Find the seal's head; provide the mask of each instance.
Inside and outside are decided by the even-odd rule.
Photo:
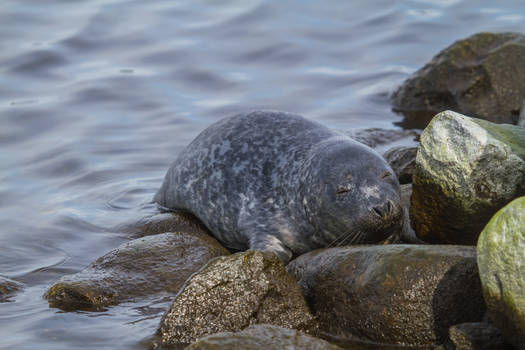
[[[376,243],[401,230],[403,224],[404,214],[401,204],[399,184],[395,174],[387,163],[378,153],[366,146],[346,137],[335,137],[325,141],[314,147],[305,163],[300,177],[302,201],[308,219],[315,229],[315,233],[311,240],[318,246],[329,246],[359,243]]]

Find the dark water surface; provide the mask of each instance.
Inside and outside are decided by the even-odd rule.
[[[228,1],[145,1],[120,0],[48,1],[1,0],[0,19],[0,275],[23,282],[27,286],[10,302],[0,304],[0,349],[117,349],[144,348],[142,342],[154,332],[170,298],[157,295],[139,303],[127,303],[100,313],[64,312],[49,308],[41,294],[60,276],[77,272],[98,257],[130,238],[112,228],[130,220],[145,216],[155,208],[148,204],[178,150],[211,122],[230,114],[260,108],[279,109],[299,113],[339,129],[375,127],[392,128],[402,119],[390,111],[388,96],[406,77],[455,40],[480,31],[523,31],[525,3],[521,0],[503,1],[416,0],[412,1],[278,1],[250,0]]]

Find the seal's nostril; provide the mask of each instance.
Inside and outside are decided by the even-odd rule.
[[[375,213],[376,214],[382,218],[387,218],[387,217],[392,215],[394,209],[394,205],[392,201],[391,200],[387,200],[384,204],[376,206],[372,208]]]

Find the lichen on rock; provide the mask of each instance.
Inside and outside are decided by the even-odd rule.
[[[449,111],[437,114],[421,135],[421,140],[416,159],[416,165],[413,178],[413,193],[411,199],[410,217],[412,226],[420,238],[428,242],[435,243],[460,244],[475,245],[480,232],[493,214],[512,199],[525,194],[525,128],[506,124],[496,124]]]

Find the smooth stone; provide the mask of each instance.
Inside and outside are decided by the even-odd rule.
[[[5,277],[0,276],[0,303],[2,302],[6,302],[11,301],[12,298],[16,292],[22,289],[23,289],[24,285],[21,283],[10,279]]]
[[[370,128],[366,128],[364,129],[357,129],[344,132],[347,135],[358,141],[374,149],[379,152],[383,152],[390,148],[400,146],[416,146],[421,133],[415,130]]]
[[[129,233],[132,237],[140,237],[169,232],[204,233],[209,233],[206,227],[194,216],[190,213],[181,211],[169,212],[159,213],[145,217],[133,222],[119,225],[115,230],[117,232]]]
[[[503,330],[505,338],[519,349],[525,349],[525,274],[522,267],[525,260],[525,197],[520,197],[507,205],[495,214],[480,235],[477,247],[477,256],[484,297],[492,319],[495,325]]]
[[[450,348],[457,350],[513,350],[513,347],[505,343],[503,336],[500,330],[489,323],[481,322],[469,322],[451,326],[449,330],[449,335],[451,344]]]
[[[341,350],[343,349],[324,340],[310,336],[299,331],[265,324],[259,325],[253,325],[240,332],[223,332],[204,337],[186,348],[188,350],[228,350],[232,349],[241,350],[255,350],[259,349],[272,350],[281,350],[285,349],[302,350]]]
[[[410,218],[412,227],[422,240],[433,243],[476,245],[480,233],[485,225],[495,212],[513,199],[525,194],[525,128],[506,124],[496,124],[449,111],[445,111],[437,115],[422,133],[416,161],[416,166],[413,178],[413,193],[411,199]]]
[[[191,277],[176,297],[169,311],[164,315],[157,333],[163,346],[174,346],[192,343],[199,338],[219,332],[237,332],[253,324],[266,324],[295,329],[309,333],[315,332],[317,324],[310,312],[296,282],[286,271],[282,262],[271,252],[249,251],[228,256],[216,258]]]
[[[400,183],[401,184],[405,184],[412,183],[412,179],[414,171],[417,152],[418,147],[411,147],[401,146],[392,148],[383,154],[384,157],[387,161],[396,174]]]
[[[110,305],[116,305],[123,301],[163,292],[174,294],[179,290],[190,275],[197,271],[206,263],[214,257],[230,254],[214,238],[204,233],[199,234],[193,233],[176,232],[149,236],[133,240],[122,245],[99,258],[79,273],[63,277],[48,290],[45,295],[51,307],[55,307],[65,310],[85,310],[94,311],[101,310]]]
[[[525,94],[525,85],[522,80],[525,75],[525,36],[519,33],[479,33],[456,42],[436,55],[432,60],[406,80],[392,96],[393,109],[406,117],[402,125],[407,128],[423,128],[435,114],[448,109],[494,122],[516,124]]]
[[[382,246],[359,246],[322,249],[305,254],[292,261],[287,267],[288,272],[297,279],[309,306],[319,322],[320,336],[330,341],[354,340],[404,346],[431,346],[443,343],[447,336],[448,328],[454,324],[481,320],[485,310],[477,268],[474,247],[435,245],[386,245]]]

